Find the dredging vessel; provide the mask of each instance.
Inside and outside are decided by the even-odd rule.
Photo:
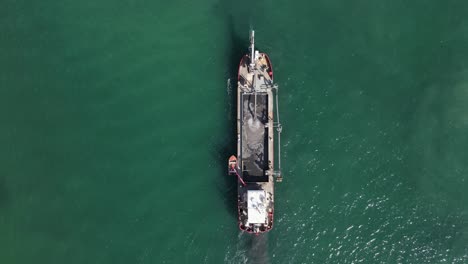
[[[262,53],[255,49],[255,33],[252,29],[250,33],[250,44],[249,53],[244,55],[241,60],[238,71],[237,94],[237,156],[233,155],[229,158],[228,165],[229,174],[238,176],[238,222],[240,230],[256,234],[267,232],[273,228],[274,212],[274,182],[282,182],[280,154],[280,138],[282,127],[279,121],[278,98],[278,87],[273,81],[273,69],[270,59],[266,53]],[[275,131],[277,136],[277,156],[276,158],[274,144],[275,138]],[[276,122],[273,116],[276,109]],[[275,168],[275,161],[279,163]]]

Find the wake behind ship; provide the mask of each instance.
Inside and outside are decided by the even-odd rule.
[[[280,157],[280,136],[282,128],[279,119],[278,100],[277,96],[278,86],[273,83],[273,70],[271,62],[267,54],[255,50],[254,31],[250,32],[250,52],[242,57],[238,72],[237,95],[237,157],[233,155],[229,159],[228,165],[229,173],[238,176],[238,214],[239,228],[244,231],[256,234],[266,232],[272,229],[274,216],[274,189],[275,177],[278,182],[282,181]],[[275,160],[274,137],[276,131],[278,138],[277,160],[279,165],[275,171]],[[276,110],[276,123],[274,119],[274,110]]]

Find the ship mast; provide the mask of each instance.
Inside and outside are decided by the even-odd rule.
[[[256,120],[257,118],[257,112],[256,114],[257,106],[257,100],[256,81],[256,77],[255,58],[255,43],[254,39],[255,35],[255,31],[251,29],[250,34],[250,53],[251,51],[250,58],[250,69],[253,73],[252,88],[254,95],[254,115],[253,119]]]
[[[255,46],[254,48],[255,42],[254,44],[255,31],[253,30],[251,30],[250,35],[250,50],[251,54],[250,59],[250,66],[251,70],[254,70],[255,64]]]

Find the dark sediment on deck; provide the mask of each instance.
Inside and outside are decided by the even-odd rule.
[[[265,175],[265,172],[268,168],[268,130],[265,126],[268,121],[268,112],[267,108],[268,104],[268,97],[266,93],[257,93],[257,95],[251,94],[242,94],[242,132],[242,168],[244,180],[250,182],[263,182],[268,181],[268,176]]]

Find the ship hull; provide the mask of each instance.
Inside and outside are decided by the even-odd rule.
[[[244,55],[240,62],[238,74],[237,101],[237,136],[238,140],[237,149],[237,164],[239,173],[238,186],[238,214],[239,228],[243,231],[256,234],[267,232],[273,228],[274,210],[274,186],[273,167],[274,163],[273,140],[274,135],[273,126],[273,95],[272,90],[264,87],[272,87],[273,81],[273,70],[271,62],[267,54],[263,53],[257,53],[255,59],[255,69],[251,67],[252,62],[249,55]]]

